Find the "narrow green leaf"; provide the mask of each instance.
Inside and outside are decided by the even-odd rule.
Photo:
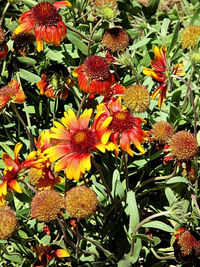
[[[18,235],[23,239],[28,239],[29,238],[27,234],[23,231],[22,230],[18,230]]]
[[[179,30],[180,25],[180,21],[178,21],[173,32],[173,34],[169,48],[167,52],[167,57],[173,49],[175,45],[177,42]]]
[[[87,46],[83,43],[79,35],[70,31],[68,31],[67,37],[69,41],[75,45],[83,54],[88,55],[88,51],[86,50],[88,50]]]
[[[35,84],[37,82],[41,80],[40,76],[37,75],[32,73],[31,72],[21,68],[20,70],[19,68],[21,78],[31,83],[31,84]]]
[[[165,223],[161,222],[162,221],[158,221],[154,220],[156,221],[151,221],[142,225],[142,227],[145,227],[158,229],[162,230],[166,232],[174,232],[175,230],[171,227]]]
[[[168,29],[170,22],[171,21],[167,18],[166,17],[163,21],[161,28],[161,34],[164,38],[167,34]]]
[[[198,19],[200,11],[200,4],[196,9],[193,15],[189,24],[192,25],[193,25],[196,19]]]
[[[123,188],[122,184],[120,180],[120,174],[118,170],[116,169],[113,174],[112,185],[112,192],[111,192],[114,198],[116,197],[114,196],[119,196],[120,198],[120,199],[124,196],[125,192]]]
[[[165,194],[168,200],[170,206],[171,205],[173,205],[171,204],[177,201],[177,199],[172,190],[170,189],[172,188],[167,187],[165,190]]]
[[[190,181],[185,178],[180,176],[181,177],[174,177],[168,180],[166,183],[167,184],[181,183],[185,183],[188,184],[192,186],[190,182]]]

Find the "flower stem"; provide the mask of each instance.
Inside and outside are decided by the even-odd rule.
[[[83,97],[80,104],[77,114],[76,118],[77,116],[77,120],[78,119],[80,115],[81,110],[85,102],[87,94],[84,92],[83,95]]]
[[[2,23],[8,8],[9,8],[10,3],[9,0],[6,4],[6,5],[2,13],[0,20],[0,28],[2,24]]]
[[[30,143],[30,151],[33,151],[34,149],[34,142],[32,134],[31,134],[26,125],[24,121],[18,111],[15,104],[13,103],[11,103],[11,106],[19,119],[24,127],[25,130],[28,136]]]
[[[29,189],[35,193],[39,192],[32,186],[26,182],[24,181],[20,181],[25,185],[29,188]]]
[[[32,128],[30,118],[27,107],[26,102],[23,103],[26,115],[28,125],[28,129],[31,136],[30,145],[30,149],[31,151],[34,150],[34,146],[33,137],[30,131],[31,131]],[[16,71],[16,73],[17,79],[20,85],[20,86],[22,90],[22,86],[20,76],[18,71]],[[17,69],[17,66],[16,67]]]
[[[161,213],[154,214],[146,218],[139,223],[133,231],[132,236],[131,244],[130,255],[132,256],[134,252],[135,237],[134,236],[138,231],[142,225],[146,223],[155,218],[165,215],[170,214],[170,211],[165,211],[163,212],[159,212]]]
[[[81,36],[81,37],[89,42],[89,44],[92,43],[96,43],[94,41],[87,37],[83,34],[75,29],[71,28],[70,26],[66,25],[67,29],[69,29],[71,31],[76,33]]]
[[[107,184],[104,177],[103,173],[99,166],[93,157],[91,157],[92,164],[93,164],[98,171],[100,176],[100,178],[102,182],[105,187],[110,198],[113,205],[115,205],[115,202],[113,197],[112,196],[110,189]]]
[[[194,117],[194,134],[196,138],[197,132],[197,118],[196,109],[194,101],[194,97],[193,95],[192,88],[191,88],[189,83],[184,79],[176,75],[171,75],[171,77],[173,77],[182,81],[187,87],[190,93],[191,102],[193,107]]]
[[[159,260],[165,260],[170,259],[174,259],[174,256],[173,257],[174,254],[173,252],[173,255],[163,256],[159,256],[153,248],[151,247],[150,249],[154,256]]]
[[[122,149],[122,154],[123,158],[125,171],[126,183],[126,190],[128,193],[129,189],[129,176],[127,164],[125,151],[123,150]]]
[[[140,188],[151,182],[159,181],[164,180],[166,180],[172,178],[175,174],[176,176],[177,166],[178,165],[176,165],[173,172],[169,175],[163,176],[154,177],[149,179],[145,181],[140,184],[136,185],[136,186],[133,190],[133,192],[137,192]]]
[[[102,17],[96,24],[93,29],[91,33],[90,38],[94,44],[94,41],[92,39],[95,32],[97,28],[101,25],[102,21]],[[89,42],[88,47],[88,56],[90,56],[90,54],[91,42]]]

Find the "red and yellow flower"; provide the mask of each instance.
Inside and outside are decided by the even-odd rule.
[[[115,152],[117,156],[119,153],[118,145],[118,141],[121,148],[131,156],[133,156],[133,152],[130,146],[132,142],[137,149],[143,154],[145,151],[141,144],[142,142],[146,141],[147,133],[141,129],[141,123],[146,123],[146,121],[140,118],[134,116],[129,112],[126,109],[121,103],[121,98],[120,98],[107,104],[107,106],[102,102],[97,108],[97,116],[98,120],[103,121],[106,119],[111,118],[111,122],[102,140],[106,139],[107,141],[111,136],[111,140],[115,146]]]
[[[80,89],[85,92],[91,94],[106,94],[106,93],[115,82],[114,75],[110,72],[108,63],[106,59],[100,56],[99,56],[94,55],[87,58],[82,65],[75,69],[73,72],[74,77],[78,77],[78,81]]]
[[[36,188],[40,190],[47,189],[53,189],[54,185],[62,182],[62,178],[58,176],[54,173],[52,165],[48,158],[45,155],[45,150],[51,146],[51,143],[50,134],[48,130],[44,131],[42,131],[42,132],[38,138],[38,140],[35,140],[35,145],[37,149],[37,158],[41,160],[40,168],[31,168],[28,174],[29,180]]]
[[[3,86],[0,90],[0,109],[6,106],[8,102],[13,100],[15,102],[19,104],[22,104],[25,100],[25,95],[23,90],[21,89],[20,88],[20,84],[15,80],[11,80],[11,81],[8,86]]]
[[[167,63],[166,57],[167,47],[163,45],[160,49],[157,45],[154,48],[154,53],[155,55],[154,60],[151,61],[151,65],[155,69],[143,68],[143,73],[148,76],[150,76],[160,83],[162,84],[160,86],[156,88],[152,95],[152,99],[154,99],[160,92],[160,94],[158,102],[159,109],[162,106],[166,97],[166,91],[168,87],[168,81],[170,77],[171,73],[172,74],[180,76],[185,76],[185,72],[181,69],[185,68],[183,64],[178,64],[171,70],[168,68]]]
[[[22,162],[19,161],[19,153],[22,147],[22,143],[20,142],[15,145],[14,152],[14,159],[11,158],[8,153],[4,153],[2,156],[3,161],[6,166],[6,167],[3,172],[3,183],[1,183],[0,188],[0,206],[4,204],[4,200],[8,190],[11,189],[19,193],[22,193],[22,190],[17,180],[20,176],[24,176],[24,171],[29,168],[33,167],[37,167],[40,165],[40,161],[36,160],[35,157],[37,152],[35,151],[30,152],[26,159]]]
[[[39,3],[30,10],[22,14],[19,19],[20,24],[15,30],[15,34],[19,34],[20,32],[24,32],[29,31],[34,29],[36,38],[37,49],[39,53],[43,48],[43,44],[42,40],[47,43],[51,43],[59,47],[61,41],[65,38],[66,34],[66,27],[62,19],[57,10],[63,6],[67,6],[71,7],[71,3],[67,1],[58,1],[53,4],[47,2],[43,2]]]
[[[70,255],[66,249],[56,248],[58,247],[54,245],[52,246],[45,246],[41,244],[41,245],[36,244],[36,246],[35,248],[31,248],[32,250],[33,251],[37,253],[38,259],[43,266],[46,266],[47,262],[52,259],[55,258],[61,258],[70,257]],[[36,265],[39,266],[41,265]]]
[[[69,109],[67,113],[65,111],[64,116],[61,120],[62,124],[58,122],[54,121],[54,127],[51,128],[52,133],[50,135],[51,138],[59,139],[60,143],[55,146],[48,148],[45,152],[52,163],[58,160],[58,161],[55,165],[55,171],[58,172],[65,169],[67,179],[72,179],[79,180],[82,174],[91,169],[91,154],[97,150],[99,150],[105,154],[106,149],[110,151],[114,150],[114,145],[108,141],[108,139],[104,137],[104,133],[105,133],[110,122],[112,118],[108,118],[103,121],[101,121],[94,119],[93,125],[89,127],[89,123],[92,113],[92,109],[85,109],[81,116],[77,119],[72,109]]]

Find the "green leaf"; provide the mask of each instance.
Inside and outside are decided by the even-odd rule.
[[[137,205],[135,195],[136,194],[131,191],[130,190],[127,194],[127,205],[128,205],[126,209],[127,214],[130,215],[129,225],[129,229],[128,232],[130,236],[137,225],[138,225],[139,221],[139,214]]]
[[[171,21],[167,18],[166,17],[163,21],[161,28],[161,34],[164,38],[167,34],[168,29],[170,22]]]
[[[35,84],[37,82],[41,80],[41,79],[38,75],[31,73],[31,72],[21,68],[20,70],[19,68],[21,78],[31,83],[31,84]]]
[[[21,263],[23,259],[21,255],[20,257],[20,254],[5,254],[4,252],[3,257],[4,258],[10,260],[12,262]]]
[[[114,196],[119,196],[120,198],[120,199],[124,196],[125,192],[123,188],[122,184],[120,180],[120,174],[118,170],[116,169],[113,174],[112,183],[112,192],[111,192],[114,198],[116,197]]]
[[[77,47],[83,54],[88,55],[88,49],[86,45],[82,42],[81,37],[77,34],[73,32],[69,31],[68,32],[67,37],[69,41],[75,45],[75,47]]]
[[[22,63],[32,66],[36,64],[37,62],[35,59],[27,57],[17,57],[17,60]]]
[[[51,240],[51,236],[49,235],[45,235],[41,240],[41,242],[45,245],[49,245]]]
[[[22,230],[18,230],[18,235],[23,239],[28,239],[29,238],[27,234],[23,231]]]
[[[172,190],[170,189],[172,188],[167,187],[165,190],[165,194],[168,200],[170,206],[171,205],[173,205],[171,204],[177,201],[177,199]]]
[[[185,183],[191,185],[192,186],[192,184],[190,182],[190,181],[183,177],[179,176],[178,177],[174,177],[168,180],[166,183],[167,184],[181,183]]]
[[[158,229],[162,230],[166,232],[174,232],[174,229],[168,225],[160,221],[158,221],[154,220],[156,221],[151,221],[142,225],[142,227],[145,227]]]
[[[144,241],[149,242],[154,242],[154,240],[146,235],[142,234],[137,234],[132,237],[137,238],[138,238]]]
[[[167,57],[173,49],[176,44],[177,44],[178,34],[179,33],[180,21],[178,20],[174,30],[173,33],[171,41],[169,48],[167,52]]]
[[[198,6],[195,11],[193,15],[189,24],[192,25],[193,25],[195,21],[199,16],[200,10],[200,6]]]
[[[130,47],[129,49],[131,50],[135,50],[138,49],[138,48],[143,46],[149,43],[151,39],[152,38],[143,38],[142,40],[138,42],[131,46]]]

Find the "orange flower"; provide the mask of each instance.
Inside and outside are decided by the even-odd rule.
[[[6,41],[2,42],[2,44],[0,44],[1,49],[0,52],[0,60],[4,60],[8,52],[8,47],[6,43],[4,42]]]
[[[20,85],[16,80],[12,80],[9,84],[8,86],[3,86],[0,90],[0,108],[2,108],[7,105],[8,102],[12,100],[17,103],[20,104],[22,104],[25,100],[25,95],[23,90],[19,88],[20,86]]]
[[[87,58],[82,65],[77,68],[73,71],[73,76],[78,77],[78,81],[80,89],[85,92],[91,94],[105,94],[115,82],[113,74],[110,73],[109,67],[108,63],[106,59],[100,56],[99,56],[94,55]]]
[[[47,189],[51,189],[53,188],[55,184],[57,184],[61,183],[62,179],[62,178],[54,174],[54,172],[52,168],[52,165],[48,158],[45,155],[45,150],[50,147],[51,143],[50,136],[50,134],[48,130],[44,131],[42,131],[42,132],[38,138],[38,140],[35,140],[35,145],[38,150],[37,151],[37,156],[41,161],[40,168],[31,168],[28,174],[29,180],[32,184],[40,190]]]
[[[85,109],[82,115],[77,119],[72,109],[68,109],[68,113],[64,112],[64,116],[61,120],[62,124],[58,122],[54,121],[55,127],[51,128],[52,134],[49,134],[51,138],[59,139],[60,143],[55,146],[48,148],[45,152],[52,163],[59,160],[55,165],[55,171],[58,172],[65,169],[67,179],[72,179],[79,180],[82,174],[91,169],[91,161],[90,156],[94,151],[99,150],[104,153],[106,149],[109,150],[113,150],[114,148],[113,144],[108,142],[108,139],[103,139],[103,135],[106,131],[107,127],[111,120],[111,118],[106,119],[104,122],[95,120],[91,127],[88,126],[92,113],[92,109]]]
[[[31,248],[38,256],[38,258],[40,262],[43,266],[46,266],[47,262],[53,258],[58,258],[71,257],[66,249],[53,249],[59,247],[55,245],[49,246],[45,246],[41,244],[41,245],[36,244],[36,246],[35,248]]]
[[[166,91],[168,87],[168,77],[172,74],[174,74],[180,76],[185,76],[185,72],[181,69],[185,68],[183,64],[178,64],[171,70],[168,69],[166,58],[167,47],[163,46],[160,48],[156,46],[154,48],[154,53],[155,55],[154,60],[151,61],[151,65],[155,69],[143,68],[143,73],[148,76],[150,76],[160,83],[162,84],[160,86],[156,88],[152,95],[152,99],[154,99],[160,92],[160,98],[159,96],[158,105],[160,109],[162,106],[166,97]]]
[[[15,191],[19,193],[22,193],[22,189],[21,189],[17,180],[17,178],[21,175],[23,175],[25,170],[31,167],[35,167],[38,166],[39,162],[35,158],[37,152],[35,151],[30,152],[26,159],[21,163],[20,164],[19,157],[19,153],[22,147],[22,143],[18,142],[15,146],[14,151],[14,159],[11,158],[8,153],[4,153],[2,156],[3,161],[6,166],[6,167],[3,172],[3,182],[0,186],[0,206],[4,204],[4,200],[8,190],[10,188]]]
[[[42,38],[44,42],[51,43],[59,47],[61,41],[65,38],[66,34],[66,27],[62,19],[57,10],[63,6],[67,6],[71,7],[71,4],[67,1],[58,1],[53,4],[47,2],[43,2],[39,3],[30,10],[22,14],[19,19],[20,24],[15,30],[15,34],[19,34],[20,32],[24,32],[29,31],[34,29],[35,32],[37,49],[39,53],[43,48]]]
[[[53,64],[42,75],[41,81],[37,82],[37,86],[40,91],[41,96],[42,95],[46,95],[48,97],[56,98],[58,97],[63,99],[64,100],[67,98],[68,94],[68,88],[72,87],[73,83],[69,77],[69,73],[67,69],[63,65],[59,64]]]
[[[131,150],[130,143],[132,142],[135,146],[141,153],[145,153],[144,149],[141,144],[142,142],[146,140],[147,133],[141,129],[141,123],[145,123],[146,121],[140,118],[136,118],[122,106],[121,101],[121,97],[116,100],[107,104],[107,106],[102,102],[97,108],[97,116],[98,120],[103,121],[108,118],[112,118],[109,128],[104,135],[104,138],[102,138],[102,142],[106,137],[107,141],[111,135],[111,140],[115,145],[115,152],[117,156],[119,154],[118,143],[119,139],[119,144],[122,150],[126,152],[131,156],[133,156],[133,151]]]

